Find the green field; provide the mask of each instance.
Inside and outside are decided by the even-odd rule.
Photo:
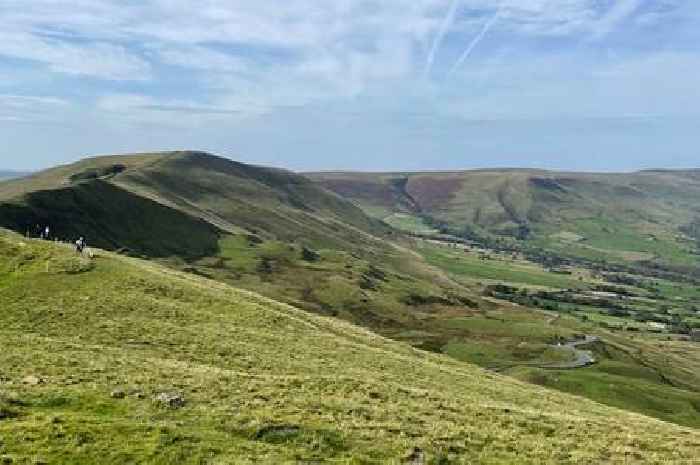
[[[31,241],[0,231],[0,261],[3,351],[0,355],[0,456],[5,463],[99,464],[150,463],[280,463],[317,462],[364,464],[399,463],[420,448],[428,463],[456,463],[523,464],[600,462],[623,463],[632,454],[638,464],[691,461],[700,443],[698,432],[517,382],[444,357],[422,352],[333,319],[321,318],[242,290],[144,262],[99,251],[93,261],[77,257],[69,248]]]
[[[416,216],[403,213],[395,213],[383,218],[383,221],[392,226],[402,231],[419,235],[426,235],[438,233],[438,230],[425,223],[424,220]]]
[[[420,251],[428,262],[457,276],[473,279],[479,279],[500,282],[525,284],[535,286],[541,286],[559,288],[580,287],[581,283],[575,279],[546,271],[533,264],[512,263],[506,260],[482,259],[473,253],[459,253],[454,250],[440,246],[425,245],[420,247]]]

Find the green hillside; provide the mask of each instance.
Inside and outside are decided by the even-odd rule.
[[[482,170],[465,172],[372,174],[352,173],[324,173],[309,175],[322,185],[355,202],[371,214],[395,225],[398,214],[405,229],[411,232],[419,232],[427,226],[461,237],[478,239],[495,238],[525,240],[525,245],[544,248],[560,254],[594,260],[603,259],[623,263],[650,262],[680,270],[697,267],[696,242],[699,238],[697,225],[700,221],[700,171],[649,171],[626,174],[597,174],[552,172],[532,170]],[[414,218],[414,225],[406,220],[406,216]]]
[[[89,245],[153,260],[172,269],[251,291],[304,310],[361,325],[383,336],[539,384],[687,426],[700,426],[700,373],[690,357],[670,356],[671,349],[693,355],[698,348],[687,340],[691,328],[700,328],[700,297],[691,282],[678,280],[678,273],[657,282],[644,275],[609,275],[587,263],[575,262],[572,270],[555,270],[551,263],[540,263],[529,249],[514,251],[487,237],[482,245],[462,249],[463,244],[440,241],[442,224],[415,213],[416,200],[399,200],[408,183],[387,180],[393,201],[402,203],[387,221],[398,229],[412,229],[419,237],[408,237],[308,179],[286,171],[245,165],[197,151],[92,158],[40,173],[26,179],[0,183],[0,225],[35,236],[36,225],[50,225],[55,238],[71,240],[85,235]],[[594,366],[572,367],[577,353],[556,344],[585,335],[597,335]],[[625,295],[597,302],[594,293],[601,291],[624,291]],[[544,237],[551,250],[546,258],[559,258],[555,241]],[[523,242],[535,250],[538,235]],[[613,286],[611,279],[625,283],[623,288]],[[368,189],[368,195],[381,197],[381,192]]]
[[[246,291],[139,260],[97,250],[94,260],[77,257],[69,248],[0,231],[0,298],[3,350],[0,354],[0,459],[5,463],[29,464],[222,463],[312,463],[513,464],[615,463],[692,464],[697,458],[700,436],[696,431],[539,388],[441,356],[415,350],[337,320],[316,316]]]
[[[419,255],[386,241],[394,233],[388,226],[370,217],[354,205],[301,176],[285,171],[242,164],[201,152],[166,153],[97,157],[38,173],[30,178],[0,183],[0,225],[23,233],[36,231],[36,225],[49,225],[56,238],[73,241],[82,235],[94,246],[158,260],[172,267],[230,283],[322,314],[336,316],[386,332],[415,328],[425,314],[448,308],[459,312],[461,307],[478,305],[477,298],[436,271]]]
[[[413,246],[428,262],[493,305],[471,314],[452,318],[433,317],[437,324],[425,333],[423,346],[472,363],[503,371],[524,380],[687,425],[700,426],[700,366],[695,362],[700,346],[689,336],[700,331],[700,272],[697,219],[700,196],[700,173],[695,171],[655,171],[626,174],[555,173],[531,170],[485,170],[466,172],[406,173],[322,173],[309,176],[360,206],[368,213],[414,236]],[[570,370],[551,370],[561,352],[552,351],[552,341],[572,338],[576,334],[597,335],[599,342],[588,347],[596,363]]]
[[[382,234],[388,230],[381,223],[368,217],[359,209],[306,179],[289,172],[245,165],[201,152],[162,153],[97,157],[38,173],[28,178],[0,183],[0,201],[5,208],[9,205],[14,209],[13,218],[0,212],[0,224],[22,231],[36,223],[52,225],[57,236],[63,238],[89,234],[92,244],[112,248],[119,239],[119,245],[149,256],[155,254],[151,248],[138,243],[126,235],[94,230],[89,223],[98,215],[100,225],[109,228],[120,226],[107,223],[111,216],[113,223],[120,223],[123,216],[131,214],[137,221],[147,220],[152,211],[167,209],[208,223],[224,233],[250,233],[283,240],[303,240],[311,244],[339,246],[362,243],[347,226],[352,226],[366,233]],[[137,212],[128,212],[129,197],[142,204],[149,200],[152,205]],[[64,218],[67,211],[72,212],[72,218]],[[136,226],[128,228],[138,234]],[[65,202],[74,203],[66,209]]]

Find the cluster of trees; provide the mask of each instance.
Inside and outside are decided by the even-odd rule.
[[[673,313],[669,306],[663,306],[658,309],[647,309],[633,308],[624,304],[623,294],[619,294],[621,298],[603,298],[581,294],[574,290],[560,291],[540,291],[532,292],[512,286],[501,284],[488,286],[484,291],[485,295],[529,307],[538,308],[550,311],[570,313],[576,311],[576,305],[583,305],[598,308],[604,313],[610,316],[628,318],[633,321],[645,323],[654,322],[664,324],[664,328],[649,328],[649,332],[661,332],[668,331],[678,334],[690,334],[693,330],[700,328],[700,324],[690,323],[677,313]],[[601,324],[612,329],[611,325]],[[602,289],[611,290],[602,285]],[[584,316],[585,320],[589,319]]]

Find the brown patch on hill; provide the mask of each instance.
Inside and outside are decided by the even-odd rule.
[[[406,190],[409,195],[420,205],[423,210],[431,211],[431,210],[444,208],[456,195],[462,188],[464,183],[464,179],[459,177],[444,177],[422,176],[410,177]]]
[[[320,180],[319,184],[323,187],[343,197],[356,200],[364,200],[371,201],[372,204],[389,207],[393,207],[396,201],[396,196],[395,192],[389,184],[351,179],[328,179],[324,180]]]

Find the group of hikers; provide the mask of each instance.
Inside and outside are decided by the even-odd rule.
[[[35,236],[43,240],[47,240],[48,241],[53,240],[58,241],[57,237],[52,238],[51,234],[51,230],[50,226],[42,226],[37,224],[35,228]],[[81,236],[80,238],[73,243],[76,253],[81,254],[81,255],[85,252],[87,247],[85,238]],[[31,235],[28,229],[27,233],[27,237],[31,237]]]

